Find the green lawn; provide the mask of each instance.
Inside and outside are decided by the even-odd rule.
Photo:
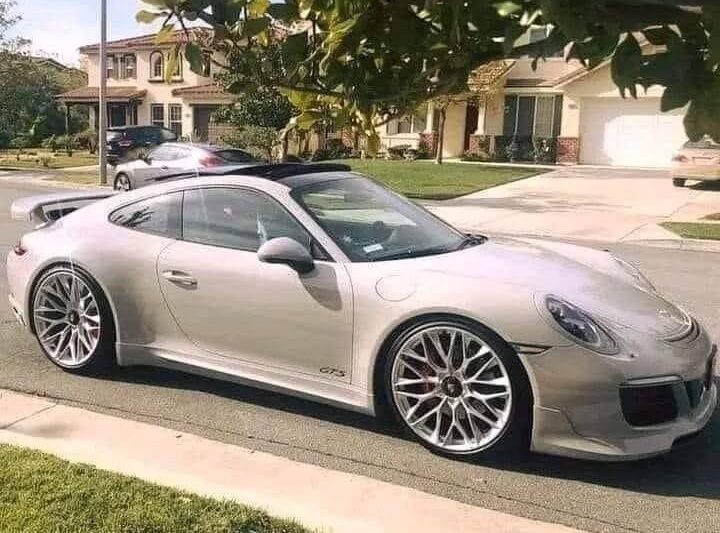
[[[92,155],[86,151],[75,151],[72,156],[68,156],[67,153],[59,151],[55,153],[49,150],[43,149],[28,149],[26,152],[19,155],[16,150],[4,150],[0,151],[0,168],[37,169],[58,169],[94,165],[98,164],[98,160],[97,155]]]
[[[363,160],[356,159],[337,161],[349,164],[354,170],[373,177],[383,182],[395,190],[411,198],[438,200],[450,199],[539,174],[536,169],[500,167],[467,164],[447,163],[436,165],[427,161],[411,161]]]
[[[303,533],[309,531],[296,523],[270,517],[263,512],[237,504],[209,499],[143,482],[139,480],[102,471],[90,466],[72,464],[38,452],[8,446],[0,445],[0,531],[32,533],[61,532],[154,532]]]
[[[695,239],[720,240],[720,224],[716,223],[693,223],[671,222],[666,222],[661,225],[665,228],[679,235],[684,238]]]

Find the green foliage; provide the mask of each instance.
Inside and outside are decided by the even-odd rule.
[[[279,142],[277,130],[275,128],[252,125],[246,125],[236,130],[231,134],[224,136],[222,140],[228,144],[245,150],[258,158],[270,161],[274,160],[274,151]]]
[[[285,96],[275,89],[264,87],[258,87],[252,91],[241,95],[237,103],[221,109],[216,112],[216,119],[220,122],[239,127],[251,125],[281,130],[286,127],[296,110]]]
[[[296,123],[305,129],[318,120],[320,104],[342,108],[351,125],[371,136],[379,117],[405,114],[426,99],[465,92],[469,75],[478,67],[498,59],[528,55],[542,58],[569,47],[569,55],[593,67],[611,58],[613,79],[623,94],[637,95],[637,87],[664,86],[663,109],[691,106],[686,124],[689,136],[695,140],[707,132],[720,140],[720,8],[716,0],[516,0],[509,1],[361,0],[288,0],[277,2],[250,0],[150,0],[154,13],[160,13],[172,22],[179,18],[204,21],[214,29],[214,37],[204,45],[207,53],[190,53],[194,70],[201,70],[213,50],[227,54],[236,72],[235,87],[270,86],[315,97],[297,106],[302,112]],[[516,42],[532,25],[554,25],[546,40],[519,47]],[[648,47],[638,41],[636,35],[652,44]]]
[[[320,148],[314,152],[311,158],[313,161],[317,161],[341,159],[349,157],[351,153],[351,148],[345,145],[341,139],[328,139],[325,143],[324,148]]]
[[[86,150],[91,154],[95,154],[97,150],[98,144],[98,132],[92,128],[88,128],[81,132],[77,133],[74,137],[76,142],[79,148]]]

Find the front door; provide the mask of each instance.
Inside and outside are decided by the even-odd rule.
[[[195,138],[199,141],[206,142],[209,140],[210,126],[212,115],[217,109],[217,106],[195,106],[193,109],[193,125]]]
[[[349,277],[343,265],[326,260],[318,260],[314,272],[302,276],[285,265],[260,263],[256,252],[262,242],[275,237],[290,237],[308,246],[311,238],[293,217],[273,199],[259,192],[237,188],[209,188],[186,191],[183,209],[183,239],[165,249],[158,260],[158,276],[167,303],[180,328],[199,347],[209,352],[251,363],[348,381],[350,377],[352,339],[352,295]]]

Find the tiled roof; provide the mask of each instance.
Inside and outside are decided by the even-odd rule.
[[[72,90],[57,96],[59,100],[69,103],[90,103],[99,101],[99,87],[83,87]],[[107,92],[108,101],[124,102],[141,99],[145,96],[146,90],[139,89],[136,87],[125,86],[121,87],[108,87]]]
[[[169,46],[179,42],[185,41],[188,37],[183,30],[175,30],[170,36],[168,40],[160,45],[156,42],[156,33],[107,42],[107,47],[108,51],[131,51],[140,48],[154,48],[160,46]],[[190,39],[202,36],[211,30],[203,28],[189,28]],[[96,44],[84,46],[79,49],[81,53],[98,53],[100,44]]]

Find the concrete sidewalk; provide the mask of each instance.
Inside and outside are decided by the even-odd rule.
[[[296,519],[306,526],[327,531],[360,533],[410,531],[414,533],[470,532],[495,533],[571,533],[578,530],[544,523],[483,509],[361,476],[343,473],[159,427],[100,414],[58,404],[39,398],[0,390],[0,442],[44,451],[71,461],[95,465],[100,468],[212,497],[229,499],[261,508],[276,516]]]

